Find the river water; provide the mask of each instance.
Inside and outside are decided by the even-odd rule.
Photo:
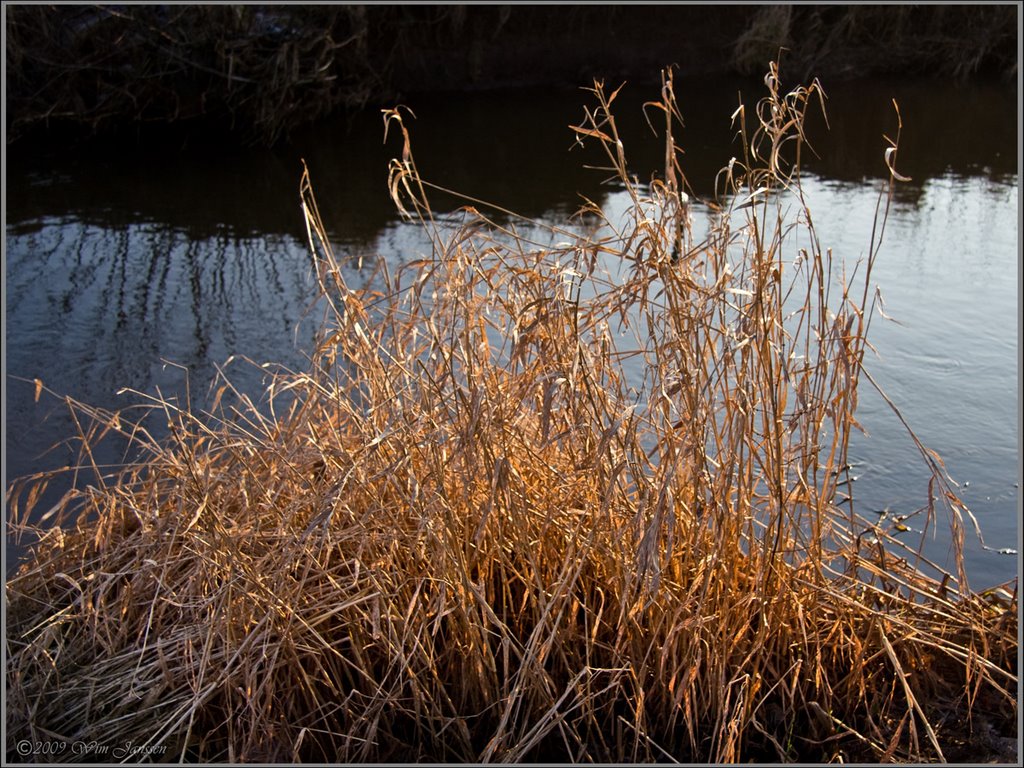
[[[199,404],[217,372],[231,356],[301,368],[320,319],[298,192],[303,159],[308,165],[326,225],[340,252],[360,255],[367,271],[378,258],[394,264],[419,257],[425,245],[419,231],[399,219],[386,193],[387,160],[401,150],[394,138],[385,145],[378,113],[314,125],[273,150],[250,149],[206,138],[197,130],[94,143],[18,144],[9,150],[6,185],[6,479],[68,464],[75,455],[62,441],[74,434],[74,424],[60,401],[45,395],[36,403],[34,381],[86,403],[116,409],[141,400],[124,389],[183,397],[186,372],[192,398]],[[904,122],[898,167],[913,180],[899,187],[872,282],[880,288],[891,322],[874,319],[867,365],[926,446],[938,452],[993,548],[1020,548],[1019,251],[1018,98],[1016,88],[992,85],[957,86],[926,81],[872,80],[827,87],[830,130],[815,119],[810,136],[821,158],[807,161],[805,185],[822,243],[851,264],[866,254],[879,190],[886,176],[883,135],[895,133],[894,97]],[[602,184],[604,173],[580,167],[596,157],[574,148],[568,125],[580,121],[586,92],[515,92],[411,98],[413,147],[422,175],[428,180],[549,223],[564,223],[586,197],[610,208],[623,205],[622,193]],[[855,497],[861,509],[912,510],[927,496],[927,475],[911,439],[881,399],[863,384],[859,418],[869,434],[855,439]],[[741,94],[748,104],[763,94],[757,81],[709,80],[676,84],[686,126],[677,136],[685,151],[683,167],[698,197],[710,197],[716,172],[737,152],[729,119]],[[630,163],[642,179],[657,167],[663,149],[644,123],[640,105],[658,90],[627,86],[616,103]],[[1001,583],[1017,576],[1020,558],[987,551],[969,534],[967,546],[972,587]],[[238,361],[227,368],[234,385],[258,395],[264,374],[257,368]],[[117,462],[123,445],[104,446],[100,460]],[[942,560],[942,534],[929,545],[930,555]],[[432,201],[440,211],[458,204],[439,195]]]

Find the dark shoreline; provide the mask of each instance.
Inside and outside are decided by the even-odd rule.
[[[682,77],[718,74],[757,75],[783,47],[782,74],[794,79],[827,78],[830,83],[885,74],[924,75],[945,79],[1015,80],[1017,72],[1017,5],[819,6],[606,6],[71,6],[12,6],[6,13],[7,135],[9,145],[29,135],[86,135],[134,132],[147,125],[191,124],[229,133],[250,144],[272,144],[292,129],[332,114],[375,106],[390,106],[411,94],[532,87],[578,87],[598,78],[656,84],[660,68],[673,63]]]

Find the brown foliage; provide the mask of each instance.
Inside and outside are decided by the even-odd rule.
[[[605,151],[608,172],[633,201],[614,221],[593,204],[575,222],[549,229],[478,203],[445,218],[432,211],[401,111],[385,115],[405,143],[388,180],[396,203],[432,240],[431,254],[380,275],[381,290],[351,287],[323,229],[308,174],[300,187],[312,249],[332,317],[308,371],[275,375],[264,408],[231,396],[226,381],[206,416],[157,397],[172,438],[157,444],[121,417],[70,404],[95,431],[83,430],[82,472],[90,468],[89,446],[111,429],[148,448],[150,458],[114,477],[94,466],[94,484],[68,495],[32,559],[9,582],[8,742],[57,738],[156,746],[186,760],[435,761],[575,761],[931,760],[944,758],[949,728],[999,705],[1016,722],[1017,602],[1015,585],[975,595],[962,575],[962,519],[970,514],[929,452],[935,496],[918,512],[924,531],[946,513],[961,568],[945,574],[900,538],[901,520],[864,519],[840,499],[873,303],[870,281],[891,189],[880,191],[880,218],[855,282],[818,240],[799,184],[803,118],[822,95],[819,83],[782,92],[774,64],[756,114],[734,116],[747,150],[721,175],[722,192],[706,237],[696,238],[673,130],[679,119],[670,73],[648,111],[665,136],[665,176],[646,187],[629,176],[609,94],[599,82],[575,135]],[[12,489],[13,506],[30,496],[35,479]],[[898,137],[886,155],[895,184]],[[640,382],[623,364],[639,360]]]

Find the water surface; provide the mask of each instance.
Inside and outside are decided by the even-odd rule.
[[[387,161],[401,150],[394,137],[385,144],[378,114],[315,125],[274,150],[251,150],[192,134],[95,145],[16,145],[8,156],[6,226],[6,479],[66,464],[74,458],[69,446],[47,450],[74,433],[66,408],[50,397],[34,402],[32,380],[87,403],[118,409],[141,399],[122,388],[183,396],[186,368],[192,397],[199,402],[219,369],[231,355],[300,368],[311,348],[320,317],[298,194],[303,159],[308,164],[329,233],[342,252],[362,255],[367,274],[377,258],[396,264],[419,257],[427,246],[420,233],[399,219],[386,193]],[[1017,547],[1020,473],[1018,383],[1019,249],[1016,91],[1005,87],[884,80],[827,88],[830,130],[813,120],[812,137],[821,158],[808,158],[805,183],[822,243],[852,264],[867,253],[877,196],[885,177],[883,134],[896,136],[895,97],[904,123],[898,166],[913,181],[899,187],[872,283],[880,287],[891,322],[876,317],[870,338],[878,352],[867,364],[926,445],[939,452],[994,547]],[[563,224],[585,197],[611,208],[624,204],[617,188],[602,183],[607,173],[582,168],[601,159],[591,149],[574,148],[569,124],[579,122],[587,93],[518,91],[500,94],[409,99],[414,150],[421,172],[429,180],[546,222]],[[854,440],[859,508],[907,511],[923,504],[928,480],[912,440],[866,383],[862,386],[860,419],[869,434]],[[748,103],[760,95],[760,83],[734,80],[679,82],[685,171],[697,197],[711,197],[716,172],[737,151],[729,119],[741,92]],[[627,84],[617,104],[627,154],[640,180],[650,179],[663,151],[643,120],[641,104],[658,93],[632,92]],[[976,587],[1016,577],[1019,559],[986,552],[969,536],[970,571]],[[261,369],[235,363],[229,369],[236,386],[255,395],[263,385]],[[124,445],[109,443],[101,459],[114,463],[123,457]],[[435,207],[451,210],[459,201],[437,194]]]

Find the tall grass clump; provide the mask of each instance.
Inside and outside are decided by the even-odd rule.
[[[862,262],[846,265],[819,242],[800,176],[805,115],[825,98],[818,83],[785,92],[773,65],[757,110],[733,115],[743,150],[723,171],[706,236],[696,232],[675,132],[681,123],[670,70],[646,111],[665,140],[665,173],[645,185],[630,175],[612,107],[616,96],[597,82],[575,137],[605,155],[604,171],[631,202],[621,218],[588,201],[577,219],[549,230],[476,200],[448,216],[431,209],[428,194],[441,189],[419,175],[403,111],[388,110],[384,121],[404,142],[388,178],[395,203],[430,236],[430,250],[358,288],[330,244],[306,173],[300,190],[316,270],[330,316],[308,370],[274,375],[261,406],[232,395],[226,382],[207,413],[156,397],[171,438],[156,442],[121,416],[72,406],[82,419],[83,471],[93,443],[105,430],[126,435],[148,453],[114,478],[96,466],[92,484],[65,497],[55,514],[78,522],[45,530],[31,560],[8,583],[8,756],[19,739],[133,744],[186,760],[374,762],[943,760],[1001,707],[1005,723],[1016,719],[1017,586],[976,594],[963,574],[962,541],[969,512],[925,446],[933,479],[918,519],[952,527],[956,566],[947,572],[896,536],[903,523],[860,516],[848,495],[848,456],[875,297],[870,284],[896,170],[898,135],[884,154],[892,175]],[[24,520],[40,478],[10,492],[15,513]]]

